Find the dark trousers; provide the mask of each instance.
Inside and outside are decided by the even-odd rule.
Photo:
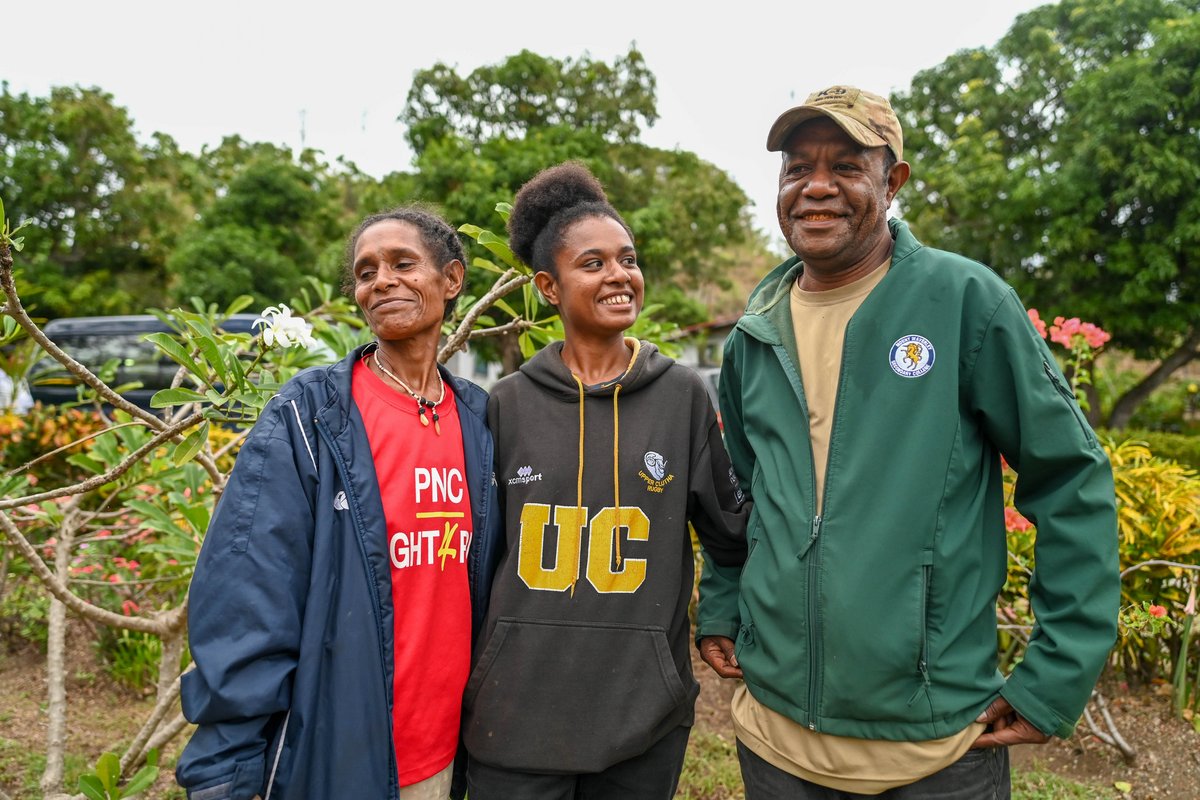
[[[616,764],[599,773],[581,774],[544,774],[513,771],[490,766],[472,759],[467,767],[468,800],[670,800],[674,797],[682,767],[691,727],[680,727],[668,734],[643,754]]]
[[[1009,800],[1011,793],[1008,750],[1004,748],[971,749],[956,762],[937,772],[911,784],[895,788],[876,795],[869,795],[840,791],[815,784],[786,772],[765,761],[738,741],[737,748],[747,800],[853,800],[875,798],[879,800]]]

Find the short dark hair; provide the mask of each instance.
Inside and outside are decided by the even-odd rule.
[[[557,277],[554,259],[567,228],[580,219],[599,216],[611,218],[620,224],[633,240],[633,234],[627,223],[609,202],[601,184],[584,164],[577,162],[567,162],[541,171],[523,185],[516,195],[507,225],[512,250],[519,258],[536,271],[545,271]]]
[[[890,171],[893,166],[898,163],[898,159],[889,145],[888,147],[884,147],[883,160],[883,172],[886,180],[890,174]]]
[[[344,259],[342,275],[342,291],[352,297],[355,283],[353,265],[357,243],[364,232],[377,223],[392,220],[409,224],[417,229],[423,244],[430,252],[443,272],[448,264],[456,260],[463,264],[465,271],[467,264],[465,251],[461,238],[451,225],[435,211],[420,204],[413,203],[371,215],[363,219],[348,239]],[[458,297],[447,299],[444,314],[445,321],[453,316]]]

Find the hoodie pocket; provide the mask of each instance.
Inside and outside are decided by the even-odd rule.
[[[666,733],[689,719],[698,687],[688,675],[687,687],[672,658],[663,628],[620,623],[590,623],[544,620],[524,620],[502,617],[469,680],[465,697],[464,740],[472,757],[494,766],[515,770],[554,773],[594,773],[646,751]]]

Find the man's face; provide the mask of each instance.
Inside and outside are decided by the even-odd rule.
[[[901,162],[885,172],[887,147],[867,148],[856,142],[830,119],[822,117],[803,123],[792,133],[784,144],[777,202],[777,214],[781,229],[793,251],[810,267],[831,274],[847,271],[876,256],[879,249],[886,253],[890,238],[886,222],[887,211],[895,195],[908,176],[908,166]]]

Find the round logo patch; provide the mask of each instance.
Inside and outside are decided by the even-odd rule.
[[[907,335],[897,340],[891,347],[889,358],[890,366],[896,374],[906,378],[914,378],[922,376],[929,372],[935,361],[936,356],[934,347],[928,339],[918,335]]]

